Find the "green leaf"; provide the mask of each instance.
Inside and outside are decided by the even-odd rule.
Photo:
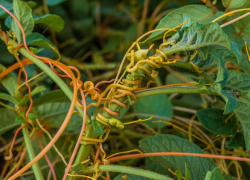
[[[38,115],[33,113],[29,113],[28,116],[29,119],[35,119],[40,117]]]
[[[190,18],[192,22],[202,22],[207,21],[205,20],[214,16],[214,15],[212,10],[203,5],[187,5],[176,9],[167,14],[164,18],[161,19],[159,23],[156,27],[155,29],[168,28],[173,28],[177,26],[182,23],[183,23],[183,14],[185,14],[185,16]],[[149,43],[153,41],[157,40],[163,37],[163,36],[166,31],[158,31],[152,33],[149,38],[148,38],[142,43]],[[170,33],[169,33],[168,36],[172,34]]]
[[[226,120],[230,115],[223,115],[223,110],[216,109],[212,108],[208,108],[206,109],[202,109],[197,111],[197,115],[199,120],[205,129],[215,134],[222,135],[231,135],[236,133],[237,131],[237,129],[236,120],[234,116],[227,120],[229,121],[225,122]]]
[[[187,167],[190,171],[190,179],[204,179],[207,171],[211,170],[216,167],[216,165],[211,159],[207,158],[200,157],[184,156],[155,156],[153,157],[149,157],[154,161],[155,161],[159,163],[163,166],[167,168],[172,168],[170,169],[174,171],[176,170],[180,170],[184,175],[185,173],[185,162]],[[139,145],[144,151],[148,153],[153,152],[181,152],[200,153],[204,153],[198,146],[193,143],[189,142],[189,141],[176,136],[165,134],[160,134],[145,138],[139,141]]]
[[[169,55],[179,52],[191,52],[193,56],[196,49],[198,52],[193,61],[196,65],[201,66],[202,62],[203,64],[207,61],[212,65],[216,64],[216,60],[213,59],[216,57],[220,57],[221,59],[226,57],[230,57],[232,61],[232,59],[236,59],[240,64],[241,60],[241,55],[238,49],[236,44],[231,42],[227,35],[223,31],[220,26],[216,23],[209,23],[202,25],[197,23],[193,23],[187,28],[183,30],[183,34],[180,39],[176,41],[175,36],[171,37],[167,42],[177,42],[173,46],[163,49],[164,54]],[[210,53],[211,49],[214,49],[213,53]]]
[[[54,6],[59,4],[67,0],[46,0],[49,7],[50,6]]]
[[[247,153],[249,153],[250,147],[250,91],[246,91],[243,90],[239,91],[239,96],[238,100],[237,105],[234,111],[238,120],[239,120],[242,126],[244,137],[246,145]]]
[[[149,178],[148,178],[135,175],[129,174],[122,174],[124,173],[120,174],[113,179],[116,180],[124,180],[123,176],[124,177],[126,177],[126,180],[153,180]]]
[[[235,134],[234,134],[227,143],[226,146],[227,148],[232,149],[236,149],[240,147],[245,147],[245,142],[243,134],[240,132]]]
[[[46,87],[44,86],[39,86],[37,87],[31,91],[31,96],[33,96],[41,92],[46,90]],[[20,107],[26,104],[27,104],[27,103],[29,100],[29,96],[27,93],[19,103],[18,106]]]
[[[233,89],[250,90],[250,76],[249,76],[246,74],[242,72],[234,70],[229,70],[231,71],[227,71],[229,72],[229,76],[227,82],[227,87],[233,88]]]
[[[137,116],[141,119],[149,118],[150,117],[154,115],[157,115],[166,117],[171,118],[173,114],[172,104],[171,103],[167,96],[162,94],[163,95],[158,95],[150,96],[139,99],[137,103],[134,104],[134,112],[140,114]],[[160,127],[161,128],[165,127],[166,125],[167,124],[161,123],[151,123],[156,120],[161,120],[158,118],[153,117],[151,120],[143,122],[154,128]],[[145,116],[142,114],[146,114],[146,116]]]
[[[228,8],[231,9],[238,8],[244,5],[247,1],[248,0],[222,0],[222,2],[223,6]]]
[[[14,97],[4,93],[0,93],[0,99],[8,101],[16,105],[19,103],[19,100]]]
[[[99,122],[94,119],[96,118],[92,118],[92,124],[95,131],[100,134],[103,135],[104,133],[101,126]]]
[[[37,24],[42,23],[47,25],[52,28],[57,32],[61,32],[59,31],[63,30],[64,26],[64,21],[60,16],[52,14],[47,14],[41,17],[36,17],[34,18],[35,24]]]
[[[42,35],[43,34],[38,33],[34,32],[36,33],[33,33],[28,36],[27,37],[26,39],[27,45],[31,46],[35,46],[40,47],[51,49],[51,46],[55,48],[56,48],[51,41]]]
[[[12,11],[13,7],[12,8],[12,3],[11,3],[8,1],[4,0],[0,0],[0,4],[7,9],[7,10]],[[1,7],[0,9],[0,17],[4,15],[5,13],[6,15],[6,11],[4,11]]]
[[[217,76],[215,82],[213,84],[214,86],[217,82],[218,83],[221,85],[221,88],[224,88],[227,82],[228,76],[229,76],[228,73],[227,68],[226,70],[225,65],[222,59],[219,57],[214,56],[214,60],[215,60],[217,64],[218,70]]]
[[[4,108],[0,108],[0,116],[1,122],[0,131],[0,135],[1,135],[8,131],[9,130],[14,129],[12,128],[16,127],[15,120],[17,116],[17,115],[16,111],[10,110],[12,109]]]
[[[175,171],[177,179],[180,180],[182,179],[182,172],[179,170],[177,170]]]
[[[53,90],[55,91],[51,91],[43,95],[39,98],[34,100],[33,103],[33,107],[36,107],[47,103],[60,102],[70,102],[69,99],[62,90]]]
[[[186,163],[185,164],[185,180],[190,180],[190,172]]]
[[[16,125],[20,125],[24,123],[25,123],[25,118],[24,120],[23,116],[18,116],[17,118],[16,116],[15,123]]]
[[[166,175],[168,176],[173,177],[173,174],[169,172],[167,168],[162,166],[160,163],[153,161],[148,157],[146,158],[145,159],[145,167],[147,170],[155,172],[161,174]]]
[[[9,73],[9,74],[0,79],[0,83],[4,86],[11,96],[15,96],[15,91],[18,87],[18,85],[17,81],[11,73]],[[6,68],[1,64],[0,65],[0,72],[2,73]],[[19,91],[18,94],[19,96]]]
[[[37,110],[38,113],[40,118],[46,126],[59,129],[62,124],[67,114],[71,103],[47,103],[38,107]],[[80,132],[83,121],[81,117],[79,115],[75,114],[73,114],[70,121],[67,126],[64,132],[65,133],[78,133]]]
[[[32,16],[32,10],[28,5],[27,3],[23,2],[20,0],[13,0],[13,9],[15,17],[18,19],[21,24],[24,31],[26,37],[30,34],[31,34],[34,28],[34,20]],[[22,34],[20,29],[17,23],[16,23],[13,18],[11,25],[12,32],[13,31],[14,31],[18,41],[20,44],[22,41]]]
[[[26,2],[30,8],[32,8],[36,6],[37,4],[37,3],[33,1],[30,1]]]
[[[222,174],[221,170],[219,169],[221,168],[215,167],[212,172],[210,171],[208,171],[206,175],[205,180],[233,180],[233,179],[232,177],[225,174]]]

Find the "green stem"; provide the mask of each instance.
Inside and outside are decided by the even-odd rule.
[[[116,172],[132,174],[153,179],[171,180],[174,180],[171,178],[166,176],[153,172],[137,168],[123,166],[113,165],[101,165],[97,167],[100,171],[107,172],[105,171],[112,172]],[[95,171],[95,167],[93,166],[89,167],[88,167],[81,171],[80,172],[81,174],[85,174],[94,173]]]
[[[168,86],[170,87],[155,88],[151,88],[147,90],[137,92],[136,95],[137,98],[142,98],[148,96],[156,95],[161,94],[179,93],[193,93],[204,94],[208,94],[209,92],[205,89],[201,87],[183,86],[178,87]]]
[[[24,138],[25,144],[27,149],[28,157],[29,155],[29,160],[30,160],[34,159],[36,155],[35,154],[29,137],[29,132],[27,127],[26,126],[22,128],[22,130]],[[32,167],[35,177],[38,180],[42,180],[44,179],[37,161]]]

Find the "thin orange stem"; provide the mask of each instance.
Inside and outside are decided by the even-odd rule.
[[[156,152],[152,153],[144,153],[142,157],[142,154],[138,154],[126,155],[115,157],[108,159],[109,162],[119,161],[121,160],[135,158],[143,158],[144,155],[144,157],[161,156],[185,156],[200,157],[204,157],[218,159],[224,159],[240,161],[250,162],[250,159],[248,158],[236,157],[230,156],[216,155],[210,154],[192,153],[173,152],[172,152]]]

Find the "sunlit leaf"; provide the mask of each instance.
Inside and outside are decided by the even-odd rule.
[[[60,16],[52,14],[47,14],[41,17],[36,17],[34,18],[35,24],[37,24],[42,23],[47,25],[55,30],[55,31],[60,32],[64,27],[64,21]]]

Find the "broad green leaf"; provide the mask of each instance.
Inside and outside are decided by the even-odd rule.
[[[208,23],[203,25],[196,23],[192,23],[188,28],[184,29],[182,33],[182,37],[176,41],[175,36],[169,39],[168,42],[177,42],[173,46],[163,49],[163,51],[166,55],[170,55],[179,52],[194,52],[190,55],[194,55],[196,49],[199,52],[193,61],[196,65],[201,62],[209,60],[210,63],[216,64],[214,57],[221,57],[223,53],[226,56],[234,57],[239,63],[241,60],[241,55],[235,46],[217,23]],[[212,55],[211,51],[210,53],[210,48],[215,49]]]
[[[169,172],[167,168],[162,166],[160,163],[153,161],[148,157],[146,158],[145,159],[145,167],[147,170],[155,172],[161,174],[166,175],[168,176],[173,177],[173,174]]]
[[[229,76],[227,82],[227,87],[233,88],[233,89],[250,90],[250,76],[242,72],[234,70],[229,70],[231,71],[227,71],[229,72]]]
[[[12,11],[13,7],[12,8],[12,3],[8,2],[10,1],[4,0],[0,0],[0,4],[7,9],[7,10]],[[0,17],[4,15],[5,14],[7,13],[1,8],[0,9]]]
[[[214,85],[218,83],[221,85],[221,88],[224,88],[227,82],[228,76],[229,76],[228,73],[227,68],[226,70],[225,65],[222,59],[219,57],[214,56],[214,59],[217,65],[218,69],[218,71],[216,79],[214,83],[212,84]]]
[[[228,8],[231,9],[238,8],[244,5],[247,1],[248,0],[222,0],[222,2],[223,6]]]
[[[54,128],[60,128],[60,127],[64,120],[68,112],[70,105],[70,103],[47,103],[42,105],[37,108],[37,112],[39,113],[39,117],[43,122],[46,126]],[[64,132],[65,133],[78,133],[80,132],[83,121],[83,120],[79,115],[75,114],[73,114]]]
[[[10,110],[12,109],[4,108],[0,108],[0,116],[1,122],[0,131],[0,135],[1,135],[9,130],[10,130],[16,126],[15,121],[15,117],[16,119],[17,115],[16,111]]]
[[[18,125],[22,125],[20,124],[25,123],[25,119],[21,116],[19,116],[15,118],[15,124]]]
[[[243,134],[240,132],[235,134],[234,134],[227,143],[226,146],[227,148],[231,149],[235,149],[241,147],[245,147],[245,142]]]
[[[158,95],[150,96],[139,99],[138,98],[138,102],[134,104],[134,112],[137,113],[138,113],[138,117],[141,119],[145,119],[150,117],[154,115],[157,115],[166,117],[171,118],[173,114],[172,104],[171,103],[167,96],[162,94],[163,95]],[[160,127],[161,128],[162,128],[167,125],[163,123],[152,123],[153,121],[160,120],[160,119],[153,117],[151,120],[143,122],[154,128]],[[147,114],[147,116],[143,116],[143,114]]]
[[[237,28],[238,30],[239,28],[240,35],[242,35],[249,36],[250,24],[250,16],[247,16],[235,22],[234,24]],[[239,14],[237,14],[237,17],[241,16],[239,15],[243,15],[248,12],[243,12]],[[235,16],[232,17],[235,18],[236,18],[236,14]]]
[[[239,99],[237,99],[232,95],[230,91],[226,90],[221,90],[222,88],[221,89],[221,84],[215,84],[217,85],[213,86],[213,89],[216,91],[217,95],[221,96],[224,99],[225,103],[224,114],[228,114],[234,112],[232,111],[236,108],[238,100]]]
[[[15,96],[15,91],[18,87],[18,85],[17,81],[12,74],[9,73],[9,74],[0,79],[0,83],[4,86],[11,96]],[[1,63],[0,66],[0,73],[4,71],[6,69]],[[19,91],[18,94],[19,96]]]
[[[32,8],[36,6],[37,4],[37,3],[33,1],[30,1],[26,2],[30,8]]]
[[[54,6],[63,2],[67,0],[46,0],[49,7],[50,6]]]
[[[52,14],[47,14],[41,17],[36,17],[34,18],[35,24],[37,24],[42,23],[47,25],[52,28],[57,32],[60,32],[64,27],[64,21],[60,16]]]
[[[242,126],[244,137],[246,145],[247,153],[249,153],[250,147],[250,91],[245,91],[241,90],[240,92],[239,90],[239,97],[237,100],[237,105],[234,111],[238,120],[239,120]]]
[[[100,124],[97,120],[94,119],[96,118],[92,118],[92,124],[95,131],[99,134],[103,135],[104,133]]]
[[[47,103],[62,102],[70,102],[69,99],[62,90],[53,90],[55,91],[51,91],[43,95],[39,98],[34,100],[33,103],[33,107],[36,107]]]
[[[212,172],[210,171],[208,171],[206,175],[205,180],[233,180],[233,178],[228,175],[224,174],[223,175],[220,169],[221,168],[215,167]]]
[[[32,16],[32,10],[28,5],[28,4],[20,0],[13,0],[13,9],[15,17],[18,19],[21,24],[24,31],[26,37],[30,34],[31,34],[34,28],[34,20]],[[18,42],[21,43],[22,41],[22,34],[20,29],[17,23],[16,23],[13,18],[11,25],[11,30],[15,32]]]
[[[201,5],[188,5],[180,8],[178,8],[174,10],[169,13],[163,18],[161,20],[155,29],[168,28],[173,28],[177,26],[182,23],[183,23],[183,14],[185,14],[185,16],[191,18],[192,22],[202,22],[207,21],[205,20],[214,16],[213,11],[205,6]],[[149,43],[153,41],[157,40],[163,37],[163,36],[166,31],[158,31],[153,33],[152,33],[150,37],[146,39],[143,43]],[[171,34],[172,33],[168,34],[171,35]]]
[[[156,156],[152,157],[149,157],[154,161],[155,161],[159,163],[163,166],[167,168],[171,168],[172,171],[179,170],[184,174],[185,174],[185,163],[187,164],[186,165],[190,171],[190,179],[204,179],[206,175],[206,172],[209,171],[214,170],[212,169],[216,167],[216,165],[211,159],[207,158],[200,157],[184,156]],[[204,153],[198,146],[193,143],[189,142],[189,141],[176,136],[165,134],[160,134],[145,138],[139,141],[139,145],[144,151],[148,153],[153,152],[181,152],[200,153]]]
[[[39,86],[37,87],[31,91],[31,96],[33,96],[41,92],[46,90],[46,87],[44,86]],[[29,100],[29,96],[27,93],[19,103],[18,106],[20,107],[26,104]]]
[[[55,48],[56,48],[51,41],[42,35],[43,34],[38,33],[34,32],[36,33],[33,33],[28,36],[27,37],[26,39],[27,45],[31,46],[35,46],[40,47],[51,49],[51,46]]]
[[[199,120],[205,129],[215,134],[224,135],[231,135],[236,133],[237,131],[237,124],[236,120],[234,116],[227,120],[229,121],[225,122],[230,115],[223,115],[223,110],[216,109],[212,108],[208,108],[206,109],[202,109],[197,111],[197,115]]]
[[[37,107],[43,105],[47,103],[57,103],[61,102],[63,103],[67,103],[72,102],[69,99],[62,90],[53,90],[55,91],[51,91],[43,95],[39,98],[34,100],[33,103],[33,107]],[[86,98],[86,104],[92,103],[93,102],[89,96],[87,97]],[[88,113],[92,113],[95,109],[95,107],[92,107],[87,110]],[[78,98],[80,99],[81,97],[79,96]]]
[[[28,116],[29,119],[35,119],[40,117],[38,115],[33,113],[29,113]]]
[[[4,93],[0,93],[0,99],[11,102],[12,103],[16,105],[19,103],[19,100],[14,97]]]

